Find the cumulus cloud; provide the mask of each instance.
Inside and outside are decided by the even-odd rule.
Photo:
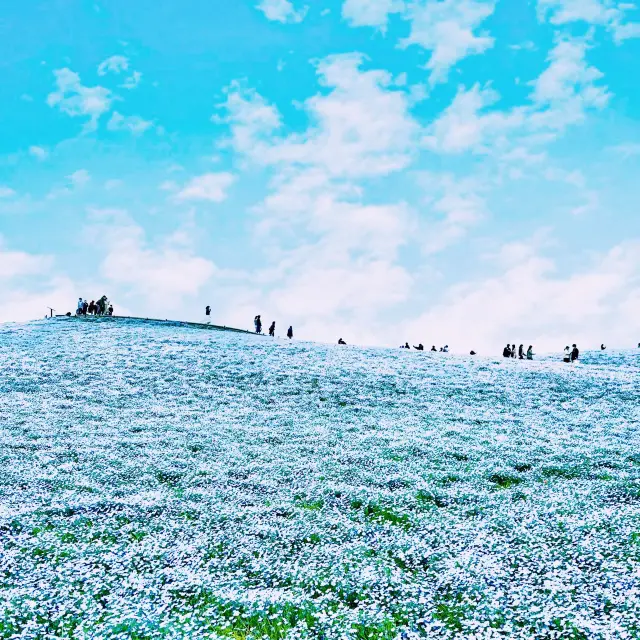
[[[436,2],[429,0],[413,3],[409,11],[411,22],[411,31],[409,37],[403,41],[404,46],[416,44],[432,52],[426,67],[431,71],[430,81],[432,85],[446,80],[450,69],[461,60],[470,55],[482,53],[493,46],[494,39],[483,32],[477,33],[478,29],[487,18],[493,14],[495,6],[494,1],[464,0],[443,0]]]
[[[145,120],[139,116],[123,116],[115,110],[107,124],[107,128],[112,131],[128,131],[134,135],[139,135],[143,133],[153,126],[153,122]]]
[[[79,188],[85,185],[90,181],[91,177],[89,172],[85,169],[80,169],[67,176],[67,178],[73,187]]]
[[[470,89],[460,88],[451,105],[430,126],[424,140],[427,147],[447,153],[459,153],[470,150],[483,153],[496,150],[506,154],[509,146],[514,144],[522,146],[534,140],[533,134],[548,134],[550,141],[569,126],[583,122],[589,112],[602,109],[608,104],[611,96],[606,86],[601,84],[603,74],[585,60],[588,45],[585,40],[565,37],[558,40],[547,56],[547,66],[537,79],[529,84],[532,88],[529,100],[526,104],[503,110],[494,107],[500,102],[500,95],[490,87],[477,84]],[[543,141],[548,138],[536,138]]]
[[[81,84],[80,76],[66,67],[58,70],[54,71],[57,86],[57,90],[48,95],[47,100],[49,106],[56,107],[71,117],[83,117],[88,119],[85,125],[85,130],[94,130],[101,116],[110,109],[113,99],[111,91],[101,86],[87,87]]]
[[[30,254],[25,252],[8,250],[2,237],[0,235],[0,281],[5,281],[23,276],[47,273],[53,262],[52,258],[48,256]]]
[[[614,38],[618,43],[631,38],[640,37],[640,23],[632,22],[627,22],[625,13],[630,9],[636,8],[633,4],[614,0],[538,0],[538,13],[541,20],[548,19],[553,25],[563,25],[574,22],[585,22],[591,24],[604,26],[613,33]]]
[[[533,344],[537,351],[561,351],[565,344],[576,342],[586,346],[598,345],[604,340],[613,345],[626,346],[635,345],[640,328],[640,245],[637,241],[618,245],[582,269],[564,277],[560,276],[555,262],[523,243],[516,247],[505,245],[502,251],[509,257],[507,269],[492,278],[455,285],[450,288],[440,303],[406,325],[405,330],[409,336],[429,336],[429,342],[446,342],[462,353],[472,349],[498,355],[505,342]]]
[[[405,7],[404,0],[345,0],[342,9],[342,17],[353,26],[367,26],[379,28],[384,31],[387,27],[389,16],[394,13],[400,13],[404,11]]]
[[[306,15],[308,9],[306,7],[296,10],[293,4],[290,0],[261,0],[257,7],[269,20],[284,23],[300,23]]]
[[[218,173],[209,173],[199,176],[193,178],[176,196],[178,200],[198,200],[219,203],[227,199],[227,194],[228,190],[235,181],[235,176],[227,172],[222,172]]]
[[[147,307],[157,311],[179,307],[185,297],[196,295],[216,272],[216,267],[211,261],[196,255],[188,232],[180,232],[148,242],[144,230],[131,219],[125,210],[93,209],[91,213],[91,224],[86,231],[88,237],[100,242],[104,257],[100,270],[105,280],[119,288],[126,300],[128,295],[139,306],[138,298],[143,298]]]

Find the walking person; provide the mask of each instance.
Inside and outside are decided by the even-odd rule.
[[[287,336],[290,340],[293,339],[293,330],[292,326],[290,326],[287,332]]]
[[[271,337],[275,337],[276,322],[274,321],[273,321],[269,328],[269,336]]]

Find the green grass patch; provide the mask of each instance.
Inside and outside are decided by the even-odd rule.
[[[543,477],[548,478],[575,479],[581,477],[582,473],[581,470],[574,468],[569,468],[553,466],[542,469],[541,473]]]
[[[491,475],[488,479],[493,484],[502,489],[506,489],[519,484],[523,482],[522,478],[505,473],[496,473]]]

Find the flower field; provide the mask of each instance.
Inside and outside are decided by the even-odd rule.
[[[587,353],[575,367],[546,357],[534,362],[298,343],[210,331],[89,319],[0,326],[0,638],[205,638],[254,639],[537,638],[596,639],[640,638],[640,356],[636,353]]]

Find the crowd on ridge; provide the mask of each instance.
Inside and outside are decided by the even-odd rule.
[[[85,316],[89,315],[100,316],[113,316],[114,309],[112,304],[109,303],[106,295],[103,295],[97,302],[93,300],[89,303],[81,297],[78,300],[76,312],[76,316]]]

